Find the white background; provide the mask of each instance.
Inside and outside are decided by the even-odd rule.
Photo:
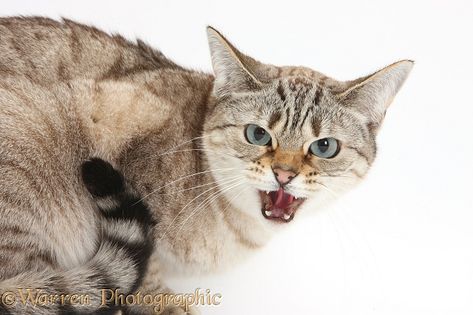
[[[307,65],[339,79],[349,79],[366,74],[399,59],[408,58],[416,60],[413,72],[391,107],[379,138],[379,156],[367,180],[358,188],[329,209],[324,209],[305,222],[293,226],[277,237],[258,255],[226,274],[192,279],[175,279],[171,282],[176,291],[190,292],[196,287],[210,288],[223,294],[222,306],[202,309],[202,314],[364,314],[473,314],[473,205],[471,195],[473,172],[472,117],[473,1],[281,1],[148,1],[76,1],[17,1],[1,4],[0,15],[39,14],[54,17],[64,16],[95,25],[107,31],[119,32],[129,38],[140,37],[184,66],[211,71],[204,26],[211,24],[219,29],[244,52],[267,63]]]

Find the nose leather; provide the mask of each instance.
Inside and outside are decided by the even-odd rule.
[[[273,171],[278,182],[282,185],[289,183],[296,175],[293,171],[281,169],[282,168],[274,168]]]
[[[302,166],[303,155],[301,152],[284,150],[279,149],[275,152],[272,163],[272,167],[275,177],[280,184],[280,185],[284,185],[290,182],[298,173]]]

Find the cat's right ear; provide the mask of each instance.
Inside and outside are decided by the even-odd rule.
[[[243,92],[258,89],[262,84],[256,77],[251,68],[251,63],[256,63],[256,61],[238,51],[231,43],[216,30],[208,25],[207,32],[211,55],[213,69],[215,74],[214,93],[220,97],[236,92]]]

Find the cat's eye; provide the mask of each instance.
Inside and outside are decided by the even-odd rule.
[[[271,144],[271,137],[269,133],[263,128],[257,125],[253,124],[250,124],[246,127],[245,132],[245,136],[248,142],[252,144],[262,146],[266,146]]]
[[[315,141],[310,145],[309,150],[312,154],[321,158],[329,159],[335,157],[339,152],[339,141],[334,138],[324,138],[316,141]]]

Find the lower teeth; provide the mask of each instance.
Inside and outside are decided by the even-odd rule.
[[[289,220],[291,216],[290,214],[286,214],[285,212],[284,217],[284,219],[287,220]]]
[[[266,217],[267,215],[268,217],[271,216],[272,212],[268,210],[265,210]]]

